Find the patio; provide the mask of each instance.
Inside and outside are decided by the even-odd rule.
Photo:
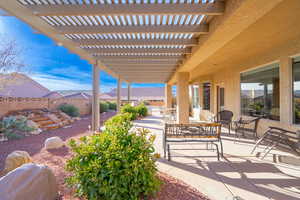
[[[181,180],[194,187],[205,194],[212,199],[251,199],[262,200],[269,199],[292,200],[300,198],[300,161],[296,159],[290,154],[280,151],[274,150],[263,160],[256,157],[256,154],[251,155],[250,153],[254,145],[253,140],[242,139],[237,142],[234,141],[234,137],[226,134],[227,130],[223,130],[222,136],[224,147],[224,158],[217,162],[216,153],[211,150],[204,150],[199,151],[200,148],[205,149],[205,145],[200,145],[196,143],[190,144],[185,143],[171,146],[172,161],[161,158],[158,163],[159,170]],[[156,151],[163,156],[162,141],[162,131],[163,129],[162,118],[158,112],[153,112],[153,116],[148,117],[144,119],[135,122],[135,127],[141,127],[150,129],[156,136]],[[274,157],[281,161],[276,163],[272,162]],[[260,152],[264,149],[260,147],[256,152]]]

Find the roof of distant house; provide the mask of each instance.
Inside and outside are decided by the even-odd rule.
[[[55,91],[53,91],[49,93],[42,97],[47,98],[62,98],[63,96],[59,93]]]
[[[0,96],[7,97],[21,97],[25,98],[28,97],[35,98],[39,98],[43,97],[51,92],[50,90],[43,86],[26,75],[25,74],[17,73],[14,73],[10,74],[0,74]]]
[[[164,88],[162,87],[141,87],[139,88],[131,88],[130,93],[130,99],[133,100],[163,100],[164,98]],[[121,98],[123,99],[127,99],[128,93],[128,88],[121,88]],[[117,88],[113,89],[109,92],[105,94],[107,94],[113,97],[116,97],[117,95]]]
[[[91,97],[92,96],[88,94],[83,92],[80,92],[76,93],[69,95],[64,96],[64,98],[68,98],[79,99],[90,99]]]

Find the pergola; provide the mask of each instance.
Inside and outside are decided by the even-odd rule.
[[[9,13],[17,17],[33,27],[37,31],[46,35],[53,39],[59,44],[67,48],[72,52],[89,61],[93,66],[93,129],[97,130],[99,126],[99,106],[98,102],[99,88],[99,69],[103,69],[118,79],[119,92],[121,80],[130,83],[167,83],[178,67],[187,60],[198,45],[198,39],[209,32],[209,22],[217,15],[222,15],[225,9],[225,2],[220,0],[96,0],[0,0],[0,7]],[[118,96],[118,105],[120,102],[120,92]]]

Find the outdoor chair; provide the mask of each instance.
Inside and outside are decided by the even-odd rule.
[[[245,132],[247,132],[252,133],[255,140],[258,138],[257,134],[258,124],[261,117],[257,117],[253,119],[245,120],[241,117],[240,119],[234,122],[235,126],[235,137],[239,137],[239,133],[241,133],[245,138]],[[252,127],[248,127],[251,126],[252,124]]]
[[[164,157],[165,159],[167,155],[168,156],[168,160],[171,160],[170,145],[171,143],[194,142],[206,143],[207,145],[210,144],[214,145],[216,148],[218,160],[220,159],[220,153],[218,144],[220,145],[221,151],[221,155],[223,158],[223,148],[221,139],[220,134],[221,136],[221,124],[217,123],[206,123],[184,124],[170,124],[166,123],[165,126],[163,134],[163,141]]]
[[[218,112],[216,116],[215,122],[218,123],[220,123],[223,127],[223,125],[227,125],[228,126],[229,134],[230,134],[232,124],[233,112],[228,110],[224,110],[219,112]]]
[[[264,143],[266,146],[263,151],[264,155],[262,155],[262,159],[264,159],[275,147],[278,148],[291,151],[293,153],[298,156],[300,156],[300,139],[299,135],[295,132],[276,127],[269,127],[269,128],[264,134],[256,143],[251,153],[252,154],[253,154],[256,148],[260,145]]]

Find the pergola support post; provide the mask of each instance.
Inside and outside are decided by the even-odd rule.
[[[168,84],[165,84],[165,106],[167,109],[172,108],[172,85]]]
[[[118,78],[117,83],[117,112],[120,113],[121,103],[121,80],[122,79]]]
[[[127,98],[128,104],[130,102],[131,90],[131,85],[132,84],[128,83],[128,88],[126,89],[128,89],[127,94]]]
[[[99,101],[99,84],[100,72],[98,64],[97,63],[93,65],[93,89],[92,106],[92,131],[95,132],[99,131],[100,125],[100,118]]]
[[[187,72],[180,72],[178,73],[177,74],[177,122],[180,123],[189,123],[189,73]]]

